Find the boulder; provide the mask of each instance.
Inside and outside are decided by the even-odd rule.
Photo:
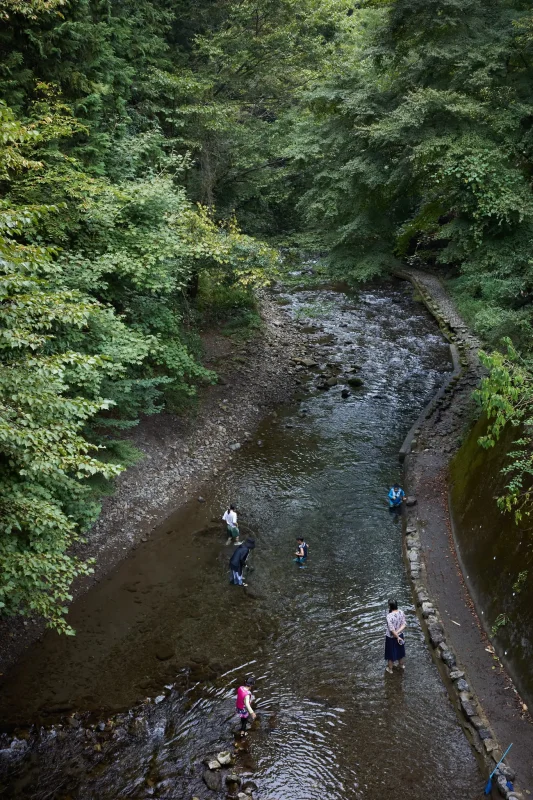
[[[241,785],[241,779],[235,772],[231,772],[226,775],[225,781],[228,795],[233,796],[237,796]]]
[[[160,661],[166,661],[171,659],[174,655],[174,649],[172,645],[165,643],[161,643],[156,646],[155,652],[156,658]]]
[[[217,754],[217,760],[220,765],[227,766],[231,765],[233,763],[233,759],[232,754],[228,751],[224,751]]]
[[[405,503],[407,507],[411,507],[417,504],[417,500],[416,497],[412,496],[408,496],[406,499]]]
[[[214,792],[218,792],[221,790],[222,786],[221,776],[220,772],[208,770],[207,768],[204,772],[202,777],[204,782],[209,789]]]
[[[450,673],[450,677],[452,681],[455,681],[460,679],[464,677],[465,673],[463,671],[453,669]]]
[[[423,601],[425,602],[422,602],[422,613],[424,617],[425,618],[426,618],[435,613],[435,611],[431,603],[427,601]]]
[[[346,383],[353,387],[360,387],[364,385],[364,382],[359,376],[351,375],[346,378]]]
[[[327,386],[331,388],[337,385],[338,384],[338,380],[337,378],[332,376],[333,377],[328,378],[326,381]]]
[[[512,782],[516,779],[516,775],[513,769],[503,763],[498,766],[498,772],[500,773]]]
[[[210,771],[211,770],[216,770],[220,769],[222,765],[221,764],[218,760],[217,758],[209,758],[204,762]]]
[[[437,647],[439,644],[445,640],[443,627],[439,622],[435,622],[428,626],[428,631],[429,637],[433,647]]]
[[[456,682],[456,686],[459,692],[469,692],[470,690],[469,684],[462,678],[461,678]]]
[[[456,665],[456,658],[453,652],[448,648],[441,653],[441,658],[444,663],[450,668]]]
[[[344,399],[347,399],[350,395],[351,394],[349,390],[345,388],[346,389],[343,389],[341,393],[341,397]]]
[[[462,697],[461,700],[461,706],[465,715],[470,718],[476,715],[476,711],[471,701]]]
[[[505,776],[496,774],[495,778],[496,782],[499,792],[504,798],[508,798],[508,797],[511,792],[510,788],[507,785],[507,780]]]

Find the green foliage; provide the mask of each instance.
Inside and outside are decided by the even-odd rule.
[[[505,340],[507,353],[495,352],[489,354],[481,353],[481,358],[488,371],[488,376],[483,379],[480,387],[475,394],[489,421],[486,435],[480,438],[479,443],[484,448],[493,447],[506,426],[512,426],[520,432],[520,437],[514,441],[511,451],[507,454],[508,462],[502,471],[509,479],[505,493],[498,500],[498,505],[502,511],[513,512],[517,522],[532,514],[533,494],[533,374],[532,365],[519,355],[509,339]]]
[[[528,574],[528,570],[524,570],[519,573],[517,579],[513,584],[513,592],[516,594],[520,594],[524,586],[527,581]]]
[[[50,265],[50,255],[44,247],[21,245],[13,238],[37,217],[38,210],[3,208],[0,212],[0,386],[0,558],[2,579],[0,583],[0,606],[7,614],[19,611],[42,614],[57,630],[71,632],[63,618],[70,585],[75,576],[88,573],[89,566],[66,552],[78,537],[78,531],[94,519],[94,509],[88,501],[87,479],[97,474],[109,479],[121,470],[117,465],[104,463],[97,458],[99,447],[87,441],[82,432],[88,419],[110,408],[110,401],[97,395],[91,400],[73,391],[67,380],[69,371],[76,370],[80,385],[85,381],[98,387],[108,368],[105,358],[55,346],[56,333],[61,329],[82,330],[99,310],[98,304],[74,292],[51,290],[45,278]]]
[[[0,427],[0,608],[5,613],[41,614],[56,630],[71,632],[64,619],[71,581],[91,569],[74,556],[72,547],[99,515],[99,497],[109,492],[113,478],[138,455],[116,434],[137,422],[141,415],[179,406],[215,375],[201,366],[194,325],[218,316],[230,296],[237,307],[236,329],[251,335],[260,324],[253,293],[276,273],[278,257],[273,249],[241,232],[230,210],[241,194],[223,193],[239,163],[236,151],[246,143],[245,174],[266,159],[263,141],[268,124],[256,108],[267,101],[257,80],[258,61],[249,73],[239,67],[240,58],[256,58],[247,33],[254,10],[241,4],[220,7],[213,18],[210,7],[184,3],[78,0],[74,3],[6,0],[0,4],[2,59],[0,66],[0,87],[5,101],[0,104]],[[299,25],[303,31],[297,57],[287,50],[284,63],[294,80],[316,55],[325,34],[305,15],[293,21],[294,2],[280,2],[259,12],[256,45],[264,42],[261,58],[265,77],[280,58],[280,52]],[[268,90],[288,107],[295,92],[283,85],[281,64]],[[223,221],[214,213],[214,198],[223,200]],[[219,81],[241,81],[239,92]],[[268,48],[279,47],[263,65]],[[210,208],[196,203],[207,198]],[[312,35],[314,50],[306,52]]]
[[[496,618],[491,630],[492,635],[495,636],[500,628],[505,626],[509,621],[509,616],[501,612]]]

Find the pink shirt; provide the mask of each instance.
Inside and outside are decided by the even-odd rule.
[[[245,698],[251,695],[251,691],[244,686],[240,686],[237,691],[236,708],[240,710],[245,709]]]

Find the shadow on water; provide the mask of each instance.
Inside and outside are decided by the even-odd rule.
[[[2,759],[4,796],[26,798],[206,798],[200,758],[228,746],[233,717],[235,688],[245,671],[255,671],[261,721],[237,765],[252,775],[264,800],[311,800],[361,798],[380,800],[399,791],[414,800],[479,797],[482,779],[427,649],[414,610],[402,560],[401,527],[389,514],[385,500],[388,484],[399,476],[398,452],[403,436],[449,367],[448,349],[427,313],[413,301],[410,287],[397,283],[361,291],[356,299],[340,291],[299,292],[289,297],[293,314],[312,327],[322,365],[341,374],[355,366],[365,385],[342,400],[342,381],[328,392],[309,391],[300,404],[264,419],[254,442],[229,461],[225,475],[201,491],[208,502],[184,506],[105,580],[74,604],[68,619],[79,632],[74,640],[50,634],[34,647],[1,688],[0,710],[5,720],[51,719],[54,711],[126,709],[117,723],[91,730],[73,726],[18,740]],[[228,585],[226,538],[210,522],[230,500],[238,504],[245,533],[253,529],[257,538],[248,590]],[[396,596],[408,615],[408,663],[405,674],[384,675],[384,610],[389,596]],[[291,557],[299,533],[311,544],[307,569],[299,570]],[[149,706],[133,706],[144,694],[159,695]]]

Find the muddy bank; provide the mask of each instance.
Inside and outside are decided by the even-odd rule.
[[[429,306],[436,315],[450,339],[460,346],[462,373],[430,410],[427,417],[416,430],[410,453],[405,456],[405,477],[407,489],[418,497],[416,512],[410,521],[419,539],[420,565],[430,598],[436,604],[443,627],[443,637],[456,657],[459,671],[465,671],[469,686],[463,700],[474,703],[473,714],[469,715],[459,699],[458,711],[475,746],[495,756],[500,748],[513,742],[513,748],[507,760],[517,775],[517,785],[524,787],[533,784],[533,727],[510,678],[497,658],[480,621],[460,564],[460,557],[455,545],[448,503],[448,481],[450,460],[459,448],[475,417],[472,393],[483,373],[476,354],[481,344],[471,334],[457,313],[452,302],[436,277],[414,270],[406,274],[426,294]],[[488,746],[476,733],[476,702],[480,706],[479,711],[486,716],[494,733],[485,731],[491,742]],[[436,642],[436,654],[442,656]]]
[[[96,558],[95,575],[74,587],[76,597],[100,580],[134,548],[145,541],[153,529],[175,509],[192,498],[201,496],[203,482],[230,461],[243,443],[252,439],[254,429],[267,410],[290,399],[301,383],[300,374],[307,372],[304,366],[293,359],[306,354],[307,337],[302,325],[292,321],[274,294],[261,294],[260,308],[263,325],[262,332],[249,341],[226,337],[212,330],[203,336],[205,354],[204,365],[218,372],[219,382],[203,391],[196,412],[184,418],[165,413],[144,419],[127,437],[143,454],[142,459],[117,479],[115,494],[104,500],[101,516],[87,536],[87,543],[80,551],[82,558]],[[43,633],[44,627],[41,620],[0,619],[0,674],[6,671],[27,647]]]

